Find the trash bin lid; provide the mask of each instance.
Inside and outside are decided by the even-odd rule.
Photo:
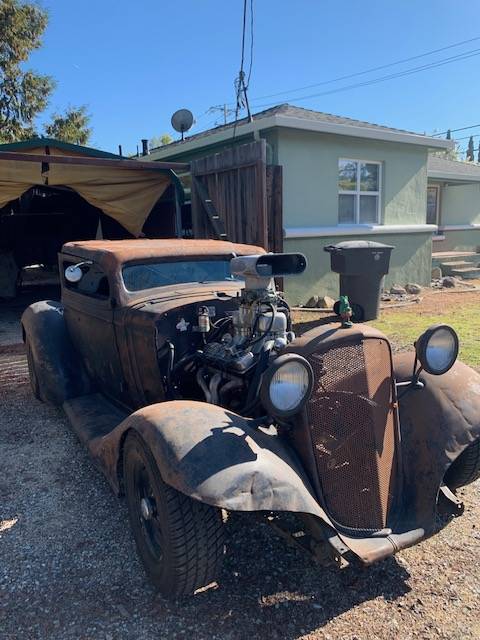
[[[327,251],[334,251],[354,250],[377,249],[388,249],[392,250],[395,248],[393,246],[373,241],[361,240],[353,240],[351,241],[345,241],[323,248]]]

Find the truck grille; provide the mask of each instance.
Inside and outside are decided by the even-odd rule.
[[[338,526],[359,535],[384,529],[387,525],[395,488],[397,435],[395,410],[392,401],[392,362],[389,344],[385,339],[363,337],[357,342],[342,344],[327,351],[313,353],[308,357],[315,376],[315,387],[307,407],[307,414],[314,450],[315,459],[326,510]]]

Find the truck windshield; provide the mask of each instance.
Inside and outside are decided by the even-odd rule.
[[[129,291],[137,291],[175,284],[202,282],[227,281],[234,280],[230,272],[230,262],[226,260],[191,260],[189,261],[181,261],[138,264],[126,266],[122,270],[125,287]]]

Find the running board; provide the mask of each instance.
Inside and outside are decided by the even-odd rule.
[[[128,417],[129,413],[120,409],[101,394],[95,393],[70,399],[63,403],[63,408],[69,419],[73,430],[79,439],[87,448],[98,468],[106,474],[102,458],[102,444],[103,438],[112,432],[124,419]]]

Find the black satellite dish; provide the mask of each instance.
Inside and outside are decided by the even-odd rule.
[[[177,131],[181,133],[183,142],[184,137],[184,133],[192,127],[194,120],[192,112],[187,109],[180,109],[173,114],[171,120],[172,127]]]

